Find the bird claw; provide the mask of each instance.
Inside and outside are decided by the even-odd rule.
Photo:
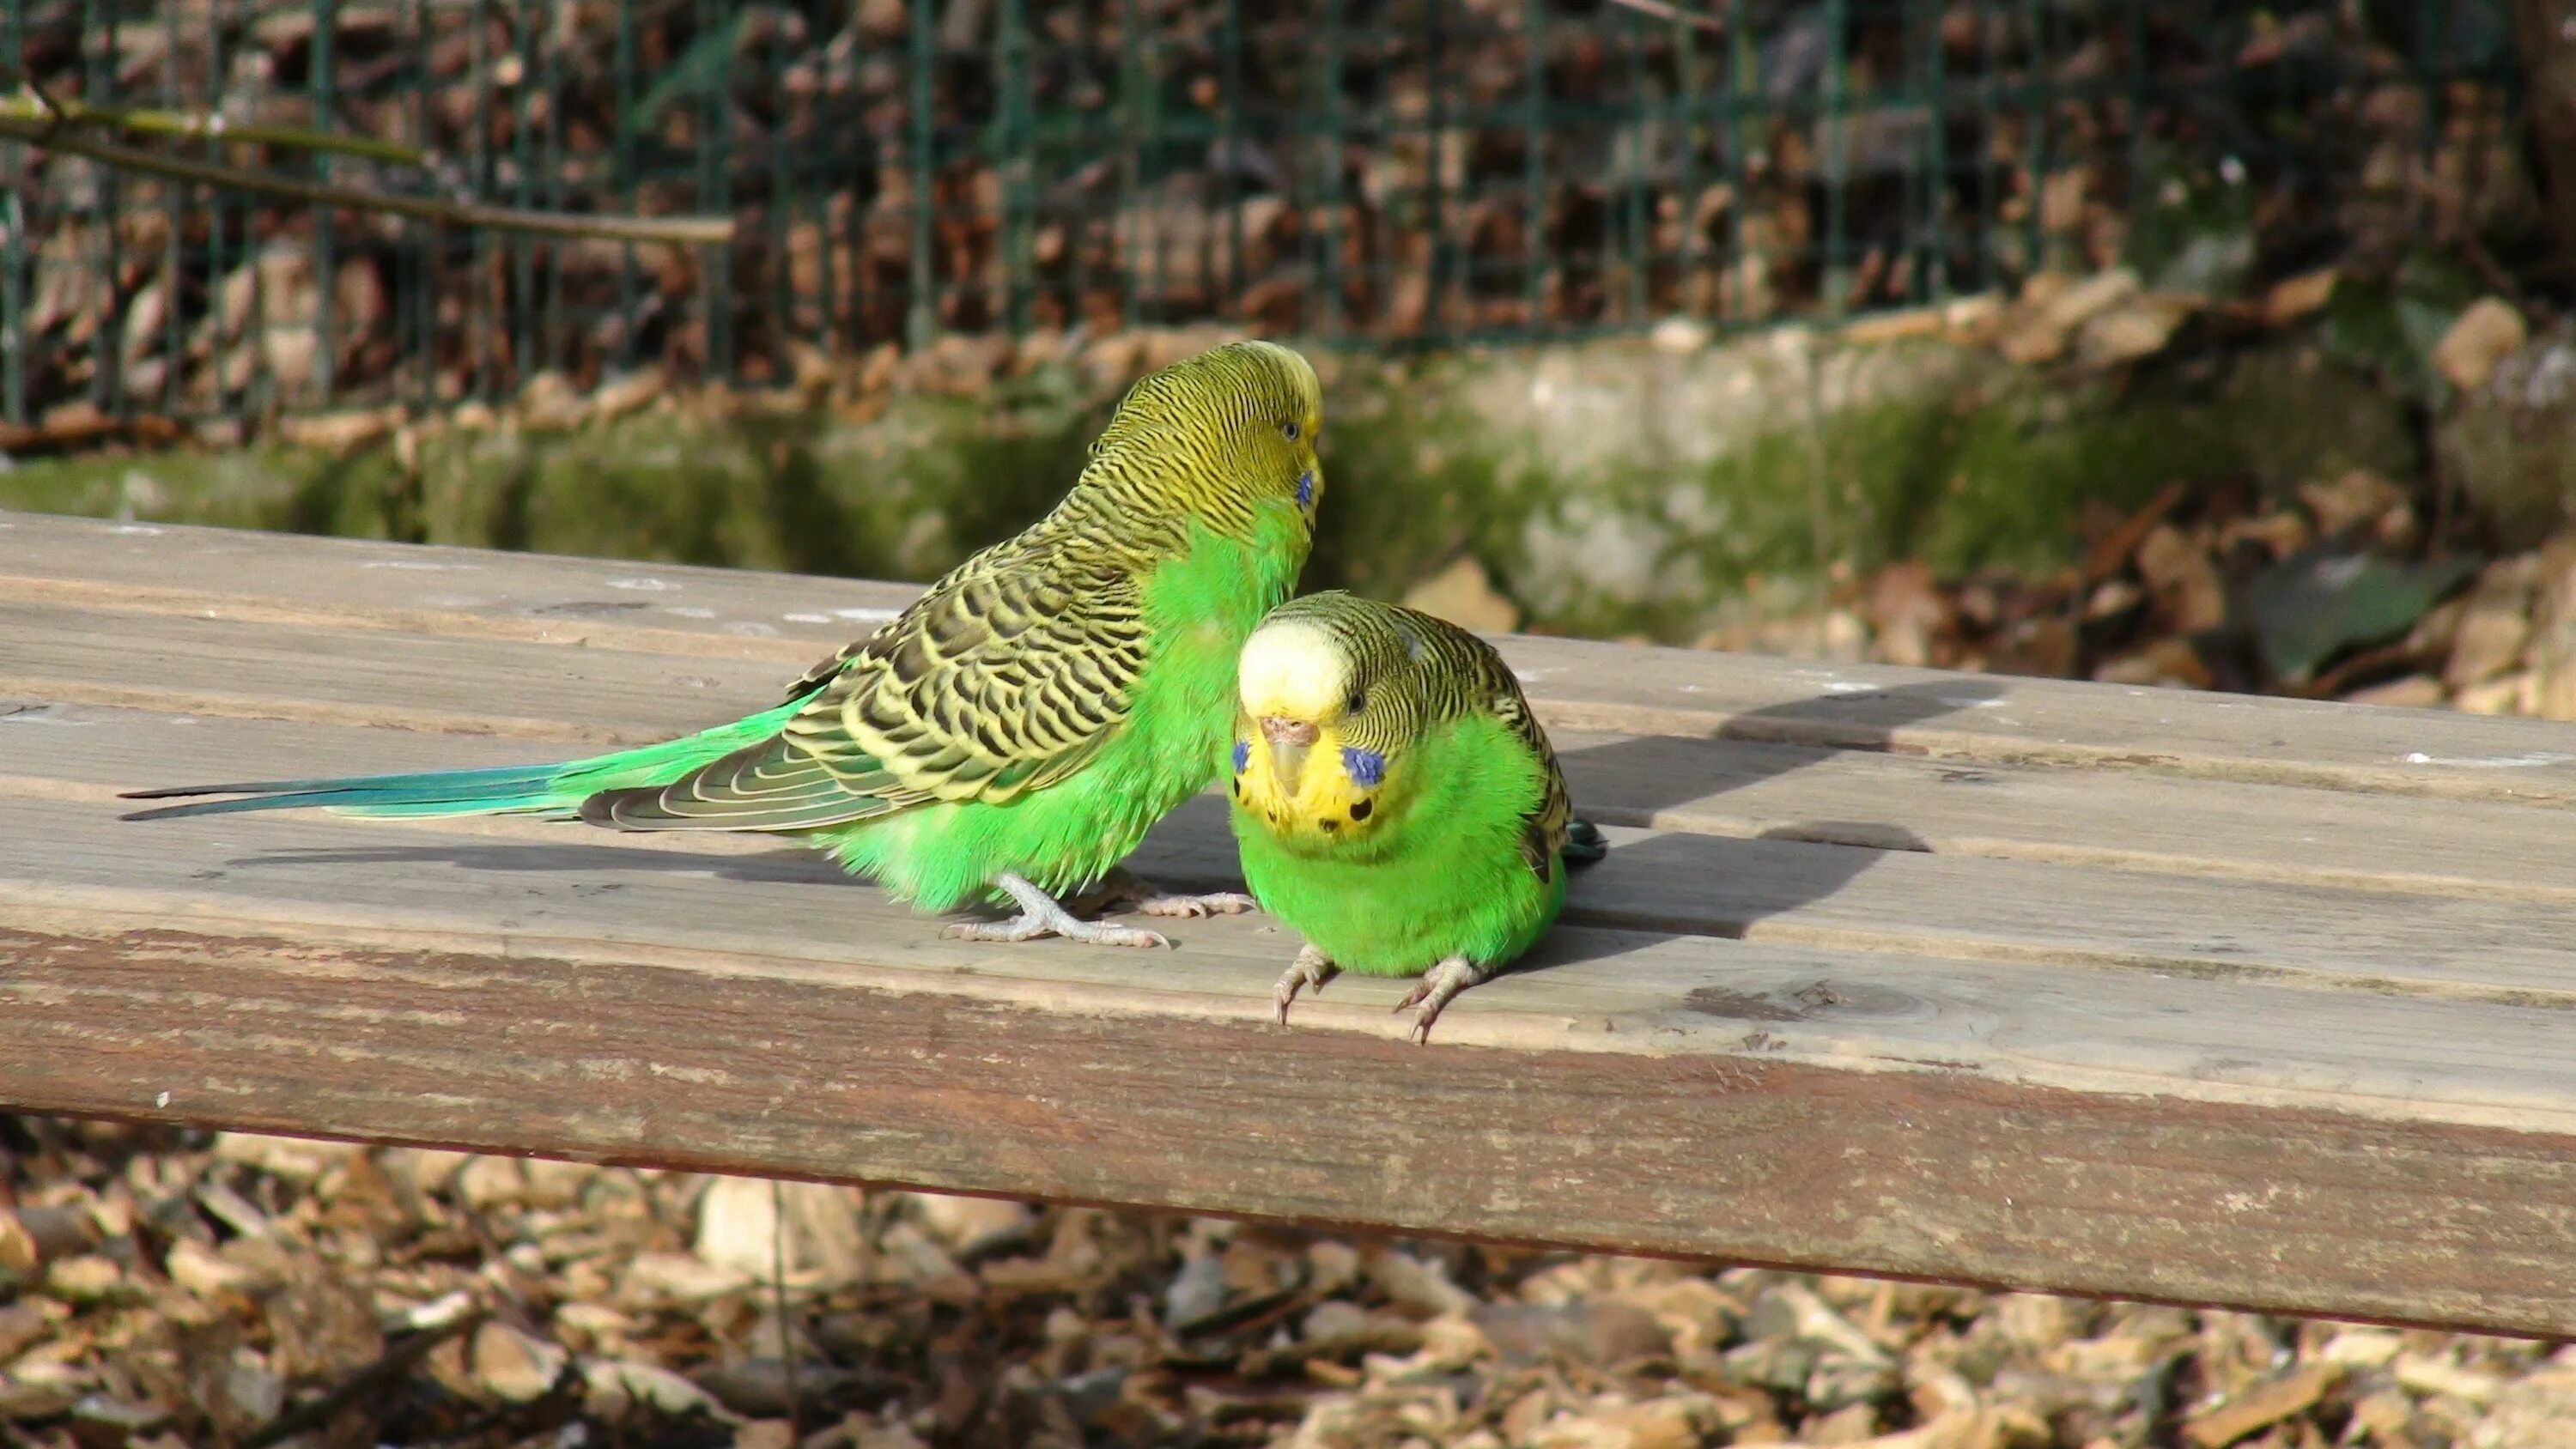
[[[1310,944],[1305,945],[1274,986],[1273,998],[1279,1024],[1287,1026],[1290,1007],[1302,988],[1310,988],[1318,996],[1325,984],[1339,973],[1339,969],[1321,952]]]
[[[1153,916],[1199,918],[1216,915],[1248,913],[1258,909],[1258,902],[1250,895],[1238,892],[1217,892],[1202,894],[1158,894],[1132,901],[1132,909],[1139,914]]]
[[[1395,1007],[1396,1011],[1415,1009],[1415,1017],[1406,1035],[1417,1044],[1427,1044],[1431,1027],[1446,1006],[1462,992],[1492,978],[1493,969],[1453,956],[1437,964],[1422,979]]]
[[[1107,923],[1082,921],[1068,916],[1062,921],[1034,918],[1024,913],[1006,921],[955,923],[944,928],[943,936],[970,941],[1016,943],[1051,935],[1082,944],[1144,948],[1171,946],[1168,938],[1153,930]]]
[[[942,929],[945,937],[970,941],[1016,943],[1051,935],[1082,944],[1136,948],[1169,947],[1172,943],[1161,933],[1144,928],[1080,919],[1032,883],[1016,875],[1004,874],[994,882],[1022,907],[1019,914],[1003,922],[956,922]]]
[[[1250,895],[1238,892],[1179,894],[1163,892],[1122,867],[1114,869],[1080,899],[1082,904],[1103,913],[1123,909],[1150,916],[1200,918],[1214,915],[1248,913],[1258,909],[1258,902]]]

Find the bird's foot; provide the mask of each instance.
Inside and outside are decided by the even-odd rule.
[[[959,939],[990,942],[1022,942],[1048,935],[1086,944],[1125,947],[1168,947],[1171,942],[1158,931],[1080,919],[1037,886],[1015,874],[1004,873],[995,880],[995,886],[1012,896],[1021,908],[1019,915],[1003,922],[966,922],[949,925],[942,934]]]
[[[1149,916],[1198,918],[1222,914],[1248,913],[1259,908],[1252,896],[1237,891],[1200,894],[1165,893],[1122,867],[1114,869],[1084,897],[1084,903],[1104,912],[1126,909]]]
[[[1471,962],[1462,957],[1451,957],[1435,965],[1397,1005],[1395,1010],[1415,1009],[1414,1020],[1408,1034],[1416,1043],[1427,1043],[1431,1027],[1445,1006],[1462,992],[1491,979],[1495,973],[1493,968]]]
[[[1215,915],[1249,913],[1258,909],[1258,902],[1248,894],[1237,892],[1215,892],[1202,894],[1155,894],[1133,902],[1132,907],[1137,913],[1152,916],[1200,918]]]
[[[1339,969],[1317,948],[1310,944],[1303,946],[1293,962],[1277,980],[1273,995],[1279,1023],[1286,1026],[1290,1007],[1302,989],[1310,989],[1318,995],[1327,982],[1339,973]]]

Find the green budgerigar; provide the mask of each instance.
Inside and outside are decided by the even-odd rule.
[[[1245,879],[1263,907],[1305,936],[1305,944],[1274,990],[1280,1021],[1302,988],[1320,989],[1340,970],[1425,978],[1398,1006],[1415,1011],[1411,1035],[1421,1041],[1448,1002],[1526,952],[1552,925],[1564,900],[1567,858],[1597,858],[1597,833],[1573,819],[1558,763],[1510,668],[1488,644],[1460,628],[1417,611],[1329,591],[1292,600],[1271,613],[1247,641],[1240,661],[1235,735],[1230,748],[1232,813]]]
[[[1238,652],[1263,615],[1287,596],[1309,552],[1323,484],[1316,451],[1322,399],[1314,370],[1294,351],[1258,341],[1222,346],[1144,376],[1115,410],[1071,492],[1042,521],[967,560],[881,629],[807,672],[778,706],[683,739],[567,763],[418,774],[263,782],[136,792],[130,799],[225,794],[236,798],[140,811],[132,819],[304,806],[363,816],[414,818],[504,813],[578,819],[624,829],[757,831],[799,837],[929,912],[1010,899],[1015,919],[949,927],[968,939],[1019,941],[1047,934],[1123,947],[1169,944],[1154,931],[1079,917],[1063,902],[1074,891],[1162,916],[1251,909],[1244,895],[1158,896],[1118,868],[1152,824],[1211,780],[1226,740]]]

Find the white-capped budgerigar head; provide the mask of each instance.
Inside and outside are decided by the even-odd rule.
[[[1400,790],[1404,751],[1431,721],[1433,700],[1420,667],[1431,622],[1409,611],[1329,591],[1292,600],[1273,612],[1248,640],[1238,665],[1238,727],[1232,761],[1239,799],[1285,833],[1354,839],[1384,823],[1388,791]]]

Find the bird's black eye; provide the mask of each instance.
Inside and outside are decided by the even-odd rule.
[[[1298,441],[1301,436],[1301,425],[1293,420],[1282,424],[1281,429],[1284,438],[1291,443]]]
[[[1366,703],[1366,696],[1364,688],[1354,688],[1345,703],[1346,713],[1355,715],[1364,712]]]

